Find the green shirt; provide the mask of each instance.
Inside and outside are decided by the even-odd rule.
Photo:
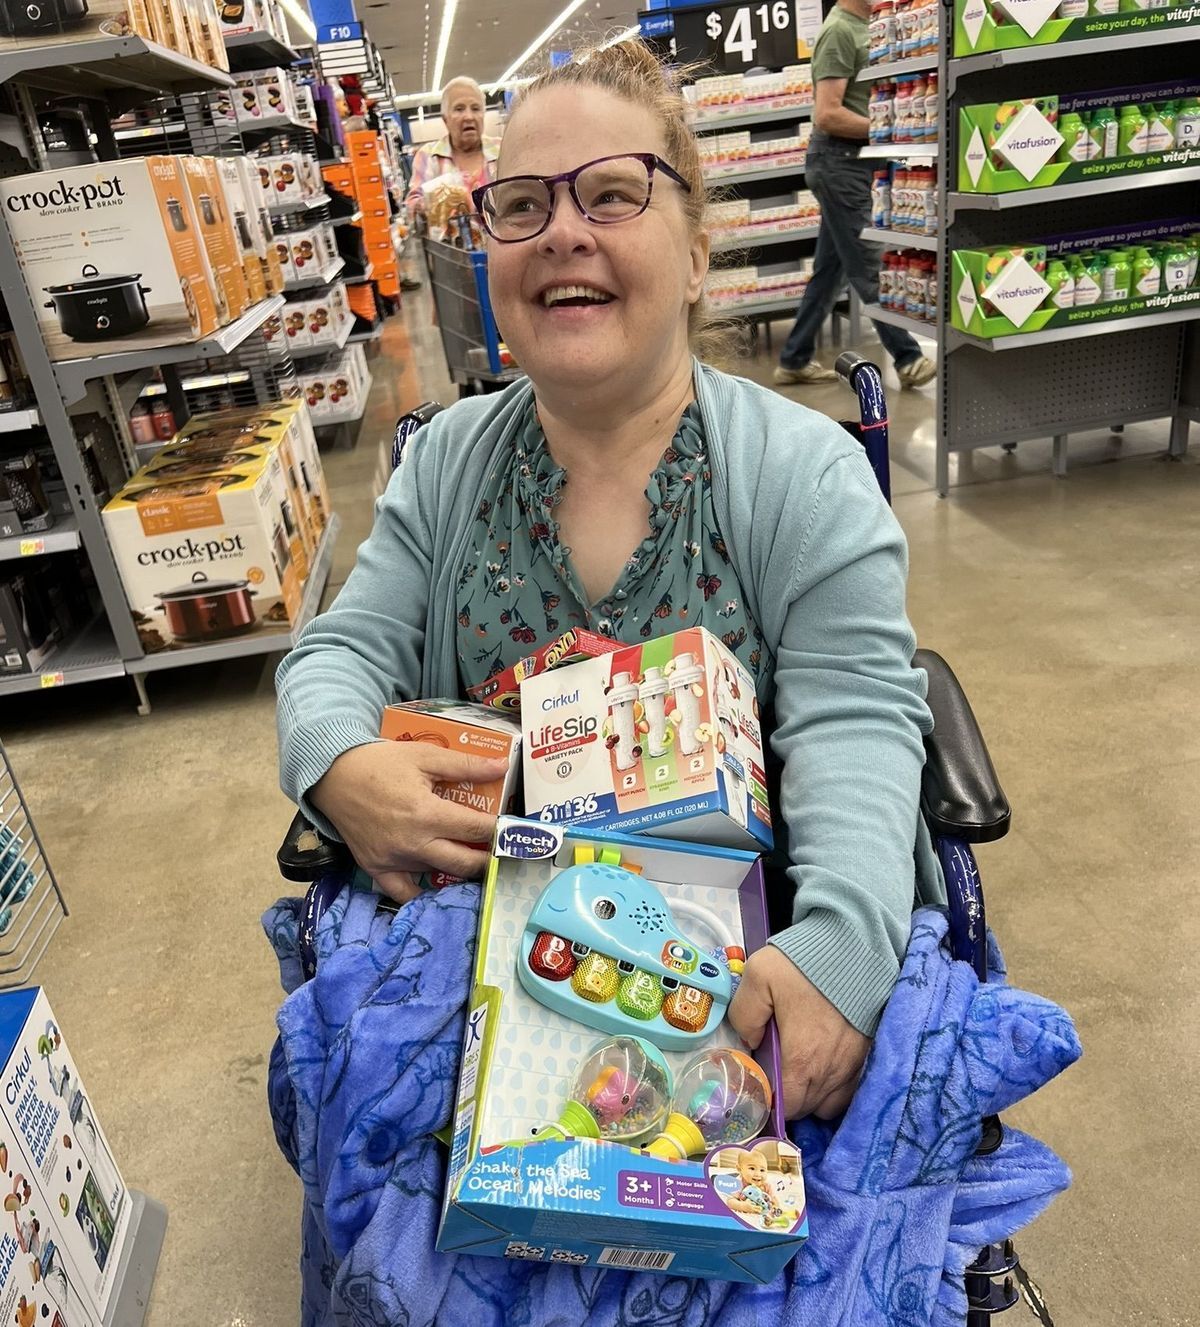
[[[855,81],[857,74],[867,66],[869,57],[869,26],[866,19],[859,17],[840,5],[835,5],[821,27],[812,57],[812,73],[814,84],[825,79],[848,79],[842,104],[849,110],[867,117],[870,91],[870,83]]]

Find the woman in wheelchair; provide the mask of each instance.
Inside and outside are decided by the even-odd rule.
[[[692,356],[704,323],[702,291],[708,265],[704,177],[681,95],[644,45],[627,41],[544,75],[525,90],[504,137],[496,180],[475,194],[488,236],[490,292],[499,327],[529,380],[455,405],[417,433],[377,509],[374,528],[334,606],[310,625],[278,672],[282,785],[323,831],[340,837],[383,892],[400,902],[414,895],[413,874],[433,870],[479,879],[492,826],[485,816],[435,796],[439,781],[496,775],[490,765],[427,745],[379,741],[380,712],[397,699],[459,695],[554,634],[578,625],[630,643],[700,624],[724,640],[753,675],[779,769],[776,830],[794,899],[789,923],[749,960],[729,1018],[752,1047],[774,1014],[781,1032],[787,1114],[835,1117],[849,1102],[905,948],[913,902],[940,899],[940,876],[918,808],[924,737],[932,725],[905,607],[907,547],[859,444],[831,420],[749,382],[717,371]]]

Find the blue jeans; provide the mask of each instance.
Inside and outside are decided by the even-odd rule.
[[[849,282],[864,303],[878,302],[878,277],[881,248],[862,239],[859,233],[870,224],[870,196],[872,172],[879,167],[873,160],[859,158],[854,147],[814,130],[807,154],[806,181],[821,206],[821,218],[812,275],[780,358],[782,366],[799,370],[812,359],[819,330],[831,312],[845,280]],[[907,331],[874,321],[880,340],[899,369],[919,359],[922,353],[916,340]]]

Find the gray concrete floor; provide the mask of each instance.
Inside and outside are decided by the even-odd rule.
[[[1060,1151],[1075,1168],[1076,1187],[1019,1241],[1061,1327],[1197,1322],[1188,1254],[1195,1247],[1197,1046],[1200,1029],[1194,972],[1200,748],[1195,661],[1200,655],[1200,559],[1196,551],[1200,464],[1164,462],[1165,424],[1132,427],[1121,442],[1099,435],[1072,441],[1070,478],[1049,476],[1049,442],[977,456],[946,502],[934,496],[931,392],[899,393],[891,379],[896,509],[912,544],[911,611],[923,642],[949,657],[969,690],[1015,812],[1013,834],[980,854],[992,919],[1006,946],[1013,979],[1064,1003],[1077,1018],[1086,1052],[1080,1064],[1011,1117]],[[291,810],[276,788],[271,669],[251,661],[152,677],[153,716],[139,719],[123,684],[37,694],[0,709],[0,728],[73,911],[39,970],[128,1180],[166,1202],[172,1219],[148,1320],[155,1327],[282,1327],[296,1320],[299,1187],[274,1146],[263,1096],[278,990],[274,961],[256,918],[282,890],[272,857]],[[374,368],[377,387],[356,450],[327,457],[336,505],[346,523],[333,580],[343,580],[368,523],[377,455],[401,406],[449,393],[427,309],[418,298],[387,335]],[[851,398],[836,386],[795,394],[835,416],[853,414]],[[764,379],[772,365],[764,352],[742,369]]]

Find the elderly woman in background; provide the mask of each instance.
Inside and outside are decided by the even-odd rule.
[[[485,136],[485,97],[479,85],[470,77],[456,77],[446,84],[441,97],[441,113],[447,132],[443,138],[419,148],[415,155],[411,185],[406,201],[410,212],[425,210],[424,186],[428,181],[451,172],[457,172],[462,178],[468,192],[487,184],[495,178],[495,164],[499,154],[500,139]]]

